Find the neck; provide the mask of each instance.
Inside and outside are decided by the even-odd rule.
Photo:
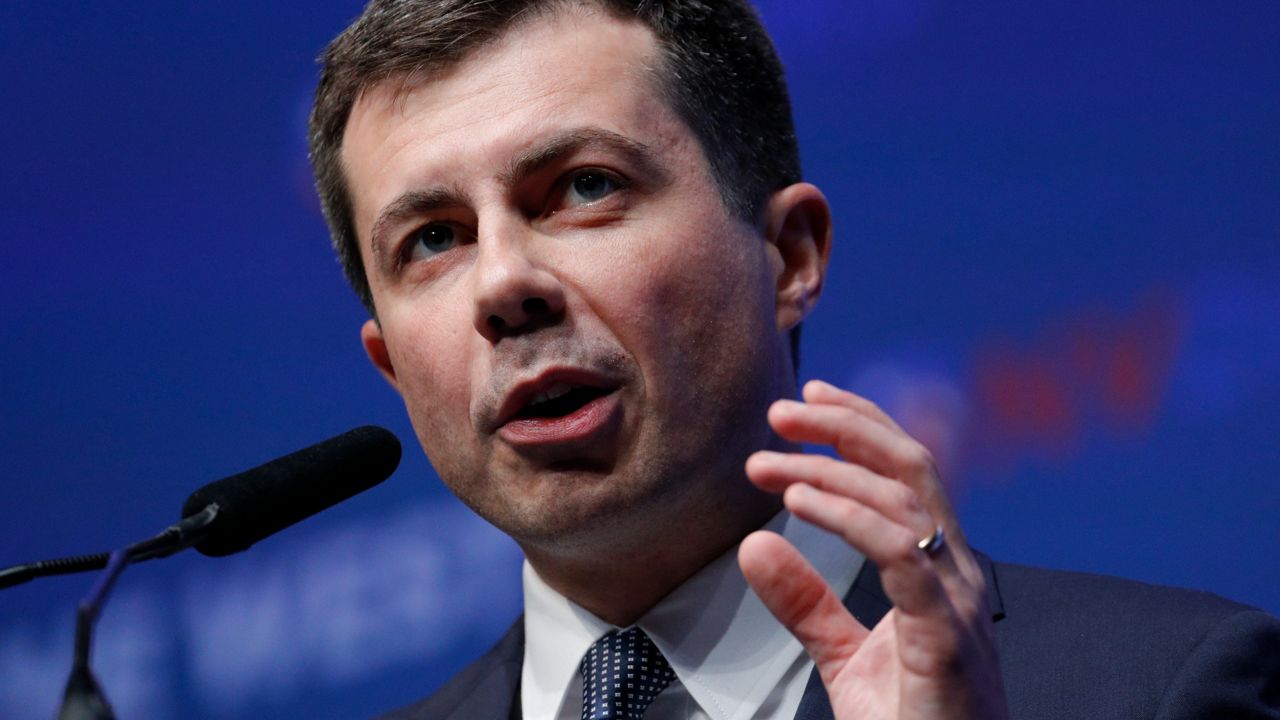
[[[631,625],[685,581],[740,542],[743,537],[767,523],[783,507],[778,496],[752,489],[729,502],[724,497],[713,503],[686,503],[683,516],[648,525],[651,532],[615,535],[607,545],[597,545],[591,550],[567,553],[563,547],[551,552],[535,547],[524,547],[528,561],[541,579],[558,592],[601,619],[621,628]]]

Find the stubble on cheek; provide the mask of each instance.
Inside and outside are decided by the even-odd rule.
[[[765,259],[764,240],[753,229],[727,214],[689,226],[690,241],[672,263],[651,298],[650,318],[664,318],[661,337],[670,356],[669,377],[662,388],[672,396],[659,399],[671,405],[666,419],[674,425],[669,432],[678,461],[709,474],[708,483],[746,481],[741,469],[746,454],[766,444],[770,434],[763,417],[777,390],[772,373],[776,331],[772,295],[773,281]]]
[[[470,384],[468,361],[457,342],[451,341],[449,334],[431,326],[429,321],[399,318],[401,324],[414,324],[426,331],[421,334],[403,333],[388,339],[388,351],[397,373],[398,388],[420,445],[439,476],[452,490],[455,484],[463,489],[476,483],[465,478],[464,468],[473,463],[467,459],[475,456],[477,440],[469,410]],[[437,338],[436,342],[427,342],[431,338]]]

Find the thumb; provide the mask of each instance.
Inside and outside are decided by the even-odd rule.
[[[747,581],[767,608],[801,643],[814,662],[824,682],[828,687],[868,635],[869,631],[854,619],[822,577],[794,546],[777,534],[766,531],[757,531],[746,537],[739,546],[739,564]]]

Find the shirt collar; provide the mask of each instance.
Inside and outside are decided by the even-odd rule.
[[[525,645],[521,682],[522,713],[529,718],[556,718],[571,686],[581,693],[581,686],[578,680],[578,666],[582,657],[594,642],[614,628],[549,587],[525,560],[522,572],[525,607],[524,619]]]
[[[736,545],[672,592],[637,622],[662,652],[693,699],[714,720],[751,717],[804,651],[798,641],[770,614],[746,583],[737,564]],[[522,701],[528,717],[556,717],[570,690],[581,691],[576,674],[581,657],[594,642],[615,627],[591,614],[546,585],[526,561],[523,569],[526,643],[522,676]],[[841,598],[847,593],[862,565],[863,557],[840,539],[799,520],[783,510],[763,528],[777,532],[796,546]]]

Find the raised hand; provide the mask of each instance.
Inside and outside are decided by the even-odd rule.
[[[749,479],[764,490],[782,493],[786,507],[796,516],[842,537],[878,567],[883,587],[895,607],[872,629],[865,628],[854,619],[828,585],[793,546],[776,534],[762,531],[748,536],[740,546],[739,561],[745,576],[770,611],[799,639],[815,662],[827,690],[836,720],[1008,718],[982,575],[945,496],[930,453],[869,400],[815,380],[804,387],[804,402],[781,400],[771,407],[768,418],[772,428],[789,441],[831,445],[842,459],[796,453],[758,452],[745,465]],[[943,533],[942,546],[927,547],[939,527]]]

